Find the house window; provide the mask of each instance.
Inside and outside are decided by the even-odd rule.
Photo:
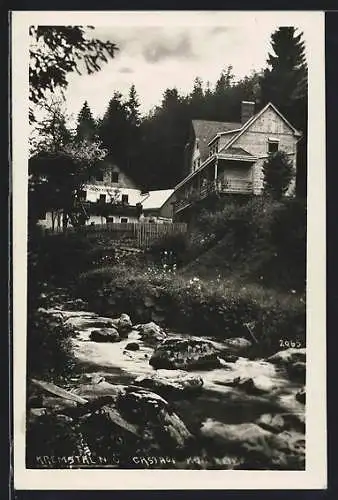
[[[120,223],[126,223],[124,224],[128,223],[128,218],[122,217],[120,219]]]
[[[105,203],[106,201],[106,195],[104,194],[100,194],[99,197],[99,202],[101,203]]]
[[[96,180],[99,181],[103,181],[103,173],[104,172],[101,171],[97,172],[96,176]]]
[[[126,194],[122,194],[122,204],[128,204],[128,195]]]
[[[279,147],[279,141],[275,140],[269,140],[268,143],[268,153],[271,154],[276,153],[278,151]]]
[[[87,194],[85,190],[81,190],[80,192],[79,190],[78,198],[79,196],[79,200],[84,201],[86,201],[86,196]]]
[[[118,172],[111,172],[111,182],[114,183],[118,183],[119,176]]]

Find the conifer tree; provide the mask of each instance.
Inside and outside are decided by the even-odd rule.
[[[270,101],[283,111],[290,110],[296,101],[307,97],[307,66],[305,56],[305,46],[302,37],[302,33],[296,34],[296,28],[292,27],[281,27],[271,35],[271,42],[272,52],[269,53],[267,61],[268,67],[265,71],[261,80],[262,98],[264,104]]]
[[[128,113],[128,118],[130,125],[134,127],[138,127],[140,124],[140,104],[138,96],[136,90],[134,83],[130,88],[127,103],[126,101],[126,106]]]
[[[271,102],[276,105],[294,126],[301,131],[303,136],[298,144],[297,165],[297,194],[301,196],[306,196],[307,162],[307,108],[308,98],[307,94],[308,80],[308,74],[305,53],[305,44],[303,40],[303,33],[297,31],[295,27],[281,27],[271,35],[271,43],[272,51],[269,55],[267,60],[268,68],[266,68],[260,81],[262,105]]]
[[[85,101],[78,115],[77,122],[76,132],[76,136],[77,140],[93,140],[97,133],[97,128],[96,123],[93,117],[87,101]]]

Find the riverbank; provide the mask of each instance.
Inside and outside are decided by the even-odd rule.
[[[117,315],[129,310],[135,323],[154,321],[172,330],[197,335],[211,335],[221,340],[235,336],[244,336],[255,342],[259,352],[267,355],[282,347],[294,345],[305,347],[306,343],[305,312],[305,296],[294,291],[284,293],[255,284],[238,281],[234,279],[204,280],[177,272],[170,272],[154,267],[142,269],[133,268],[132,273],[127,265],[101,267],[81,274],[74,288],[74,293],[86,301],[91,309],[108,316]]]
[[[98,466],[98,460],[104,467],[145,468],[199,468],[300,470],[304,468],[305,432],[303,390],[304,376],[299,369],[300,365],[305,369],[305,349],[290,349],[267,359],[257,356],[250,349],[254,342],[239,340],[232,342],[207,336],[183,335],[185,343],[181,343],[182,335],[161,327],[146,330],[133,322],[127,334],[118,332],[118,316],[101,317],[97,311],[84,311],[86,304],[76,301],[71,311],[66,297],[54,301],[53,307],[43,312],[71,329],[70,343],[75,365],[75,370],[58,385],[73,396],[59,397],[33,384],[29,384],[28,457],[29,467],[60,467],[60,461],[39,463],[35,457],[49,457],[80,456],[83,464],[64,461],[63,467]],[[165,347],[165,354],[175,360],[176,366],[155,369],[151,360],[166,343],[171,345],[170,349]],[[117,331],[119,336],[108,342],[93,341],[92,333],[103,328]],[[80,396],[85,402],[83,411],[83,402],[71,400]],[[208,364],[199,363],[208,357]],[[80,440],[81,450],[76,449]],[[134,426],[138,437],[133,434]],[[120,419],[116,424],[116,414]]]

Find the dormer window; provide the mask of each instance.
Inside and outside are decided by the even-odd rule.
[[[268,142],[268,153],[271,154],[278,152],[279,148],[279,140],[273,139],[269,139]]]

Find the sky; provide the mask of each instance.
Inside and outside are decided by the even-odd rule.
[[[117,45],[119,49],[114,58],[102,66],[101,71],[92,75],[84,75],[71,74],[68,79],[69,85],[66,94],[67,109],[75,117],[86,99],[95,117],[102,117],[115,90],[126,96],[131,85],[135,84],[141,105],[142,115],[161,102],[162,95],[166,88],[177,87],[180,93],[187,94],[192,88],[194,79],[198,76],[205,82],[209,81],[213,87],[223,68],[231,64],[236,78],[240,78],[264,67],[270,47],[270,37],[276,27],[265,23],[258,26],[254,22],[251,27],[218,25],[216,16],[214,24],[182,26],[148,26],[136,25],[103,27],[99,26],[90,31],[91,36],[104,40],[109,40]]]
[[[43,12],[34,14],[35,24],[71,25],[94,26],[94,30],[88,30],[88,35],[104,41],[109,40],[118,47],[114,58],[103,64],[100,71],[88,76],[84,70],[80,76],[74,72],[67,76],[69,84],[65,93],[67,113],[74,124],[84,101],[87,101],[95,118],[103,117],[113,93],[118,91],[126,98],[131,85],[135,85],[141,106],[140,111],[144,115],[161,102],[164,91],[175,86],[182,95],[189,93],[193,87],[194,79],[198,77],[214,86],[223,69],[231,65],[236,79],[240,79],[254,71],[258,71],[265,67],[270,47],[271,34],[280,26],[291,25],[300,26],[307,47],[307,37],[311,38],[311,24],[301,24],[308,18],[302,13],[275,12],[187,11],[157,11],[143,12],[139,11],[66,13],[53,11],[49,13]]]

